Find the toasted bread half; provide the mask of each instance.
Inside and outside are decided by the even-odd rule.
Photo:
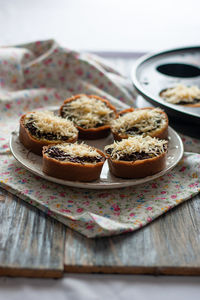
[[[187,86],[183,84],[179,84],[175,86],[165,89],[160,92],[159,96],[168,103],[174,104],[179,106],[190,107],[200,107],[200,91],[199,87],[195,85],[191,86]]]
[[[103,152],[98,149],[89,146],[85,144],[76,144],[65,144],[53,145],[43,147],[43,172],[48,175],[54,177],[66,180],[75,181],[79,181],[88,182],[92,181],[97,180],[100,176],[101,171],[106,158]]]
[[[117,177],[133,179],[142,178],[153,175],[163,170],[166,166],[167,142],[166,140],[161,140],[147,136],[148,137],[135,137],[126,139],[119,142],[115,142],[114,144],[106,146],[105,150],[108,157],[108,162],[109,168],[111,173]]]
[[[84,139],[98,139],[106,137],[110,132],[110,123],[112,119],[116,117],[116,108],[107,100],[95,95],[91,95],[79,94],[65,100],[63,104],[60,109],[60,113],[61,117],[66,118],[72,120],[79,131],[79,138]]]
[[[78,135],[78,131],[75,127],[72,122],[57,117],[50,113],[49,117],[48,114],[50,112],[43,112],[42,114],[37,112],[32,112],[25,114],[20,118],[19,139],[22,144],[29,150],[38,155],[42,155],[42,147],[48,145],[66,142],[72,143],[77,141]],[[41,124],[44,122],[44,127],[42,128]],[[46,131],[46,127],[49,131],[51,128],[51,132]]]
[[[147,107],[147,108],[136,109],[132,108],[127,109],[122,111],[118,113],[117,117],[111,122],[111,130],[115,140],[121,141],[119,140],[125,139],[129,137],[133,137],[137,135],[156,137],[162,139],[166,139],[168,136],[168,119],[167,115],[162,109],[156,108]]]

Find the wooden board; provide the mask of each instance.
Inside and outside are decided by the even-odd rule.
[[[65,233],[64,226],[60,223],[51,218],[48,217],[38,210],[28,205],[23,201],[1,189],[0,190],[0,276],[15,276],[38,277],[61,277],[63,273],[63,265],[64,245]]]
[[[200,194],[194,198],[185,202],[142,229],[135,232],[114,237],[97,239],[90,240],[69,229],[66,230],[65,261],[65,272],[85,272],[120,273],[143,274],[193,275],[200,275]],[[125,75],[129,77],[133,65],[136,57],[125,53],[116,54],[102,53],[97,53],[107,59]],[[176,119],[170,119],[171,124],[175,130],[193,137],[199,138],[199,128],[187,123],[181,123]],[[148,102],[145,106],[149,106]]]
[[[65,227],[61,224],[53,219],[47,217],[38,210],[33,208],[22,201],[0,189],[0,238],[0,276],[53,277],[60,277],[63,273],[63,261],[65,262],[64,271],[67,272],[89,273],[93,272],[108,273],[145,274],[190,275],[200,275],[200,197],[197,196],[181,205],[159,218],[149,225],[133,233],[126,234],[108,238],[88,239],[77,233]],[[64,246],[65,232],[66,230],[65,253],[65,260],[64,257]]]
[[[65,272],[89,273],[93,272],[112,273],[150,274],[183,275],[200,275],[200,196],[196,197],[184,203],[153,222],[149,225],[133,233],[108,238],[88,239],[73,231],[68,229],[66,231],[65,260]]]
[[[144,228],[132,233],[114,237],[94,239],[88,239],[62,225],[55,220],[48,217],[43,213],[27,204],[22,200],[15,197],[0,189],[0,276],[6,275],[13,276],[48,277],[58,277],[62,276],[63,272],[85,272],[148,274],[200,275],[200,195],[177,207]],[[131,57],[117,58],[110,59],[115,67],[118,65],[124,74],[128,75],[135,59]],[[179,125],[178,130],[185,134],[192,135],[199,137],[199,129],[192,126],[188,127],[183,124]],[[190,127],[188,134],[185,130]],[[65,230],[66,232],[66,244],[65,241]],[[65,259],[64,256],[64,246],[65,248]]]

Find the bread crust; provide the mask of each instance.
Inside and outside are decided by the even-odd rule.
[[[79,181],[88,182],[92,181],[97,180],[100,176],[101,171],[106,158],[105,154],[101,151],[95,148],[98,153],[103,156],[104,160],[100,162],[93,164],[86,164],[67,162],[63,162],[47,156],[44,152],[51,146],[45,146],[42,153],[43,155],[43,172],[48,175],[54,177],[66,180],[73,181]]]
[[[158,138],[163,139],[167,139],[168,137],[168,126],[169,122],[167,114],[163,111],[162,112],[163,116],[166,121],[166,123],[164,127],[156,130],[155,132],[148,134],[149,136]],[[150,107],[146,107],[144,108],[139,108],[137,109],[133,108],[129,108],[122,111],[117,114],[116,119],[122,115],[126,113],[147,109],[151,110],[155,108]],[[120,141],[123,139],[126,139],[132,135],[130,135],[125,133],[123,134],[115,132],[114,132],[111,127],[111,131],[115,140]]]
[[[96,128],[92,128],[86,129],[82,127],[78,126],[75,125],[79,131],[79,138],[84,139],[92,140],[96,139],[100,139],[105,137],[109,135],[110,131],[110,125],[104,125]],[[86,96],[90,98],[94,98],[103,102],[114,112],[115,116],[117,115],[117,112],[115,107],[107,100],[95,95],[86,95]],[[63,104],[60,108],[60,113],[59,111],[60,116],[62,116],[62,112],[63,106],[67,103],[71,102],[79,98],[84,95],[85,96],[85,94],[79,94],[65,100]]]
[[[168,102],[163,96],[162,98],[162,93],[166,91],[168,89],[165,89],[161,91],[159,95],[163,100],[169,104],[178,105],[176,106],[191,107],[200,107],[200,99],[199,102],[195,103],[194,104],[185,102],[185,104],[173,103]]]
[[[27,128],[25,128],[24,123],[24,119],[26,115],[25,113],[24,115],[22,115],[20,119],[19,138],[20,142],[29,150],[38,155],[42,155],[42,150],[43,146],[51,145],[56,144],[62,143],[65,141],[57,141],[39,140],[37,139],[31,135]],[[67,142],[73,143],[77,141],[78,137],[78,134],[77,137],[69,140]]]
[[[144,177],[153,175],[161,171],[165,168],[166,164],[166,152],[165,152],[160,155],[152,158],[142,160],[130,161],[125,161],[113,160],[109,155],[108,161],[109,169],[111,173],[117,177],[131,179],[144,178]]]
[[[178,104],[176,105],[187,107],[200,107],[200,100],[199,103],[191,104]]]

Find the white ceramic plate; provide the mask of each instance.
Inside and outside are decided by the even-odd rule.
[[[141,184],[150,181],[159,177],[170,171],[171,169],[175,167],[182,157],[183,153],[183,146],[182,141],[178,134],[171,128],[169,126],[169,147],[167,155],[167,163],[165,169],[157,174],[140,179],[124,179],[118,178],[112,175],[109,171],[107,161],[104,165],[101,174],[100,179],[92,182],[88,182],[68,181],[45,175],[42,171],[42,157],[39,156],[29,151],[20,143],[19,138],[18,132],[13,132],[10,139],[10,148],[13,155],[18,162],[25,168],[31,172],[47,180],[58,183],[64,185],[81,188],[98,189],[109,189],[118,188]],[[110,134],[107,138],[98,140],[89,141],[85,141],[85,142],[102,150],[104,149],[105,145],[111,144],[114,140]]]

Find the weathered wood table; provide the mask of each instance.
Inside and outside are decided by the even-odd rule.
[[[0,222],[0,275],[36,277],[61,277],[64,272],[92,272],[115,273],[150,274],[200,275],[200,196],[198,195],[192,199],[185,202],[159,218],[147,226],[133,233],[126,234],[108,238],[88,239],[77,233],[65,227],[65,226],[29,205],[22,200],[1,189],[0,190],[0,211],[1,215]],[[115,57],[115,64],[127,71],[130,67],[134,58],[130,56],[125,60]],[[180,123],[175,125],[184,132],[189,129],[192,134],[199,134],[197,129],[190,125],[186,126]]]
[[[60,223],[27,204],[20,199],[2,190],[0,192],[0,202],[1,218],[0,231],[1,235],[0,244],[0,275],[36,277],[61,277],[63,272],[92,272],[115,273],[154,274],[200,275],[200,197],[198,196],[182,204],[142,229],[135,232],[108,238],[88,239],[79,234],[67,228]]]

